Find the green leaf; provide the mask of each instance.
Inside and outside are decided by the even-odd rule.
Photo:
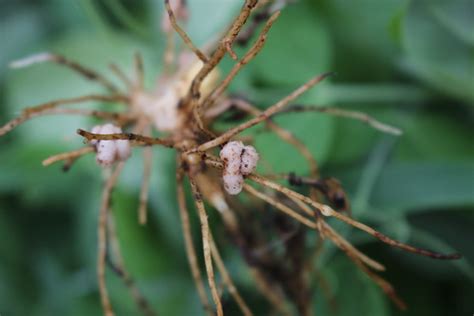
[[[335,310],[331,309],[327,300],[321,289],[317,293],[314,303],[316,314],[321,315],[349,316],[350,315],[375,315],[380,316],[389,315],[389,304],[388,300],[380,289],[344,255],[338,255],[322,269],[321,273],[329,285],[329,292],[334,295],[336,306]]]
[[[457,113],[453,109],[443,112],[428,110],[416,112],[403,122],[402,128],[405,132],[399,139],[399,143],[397,147],[395,155],[397,159],[410,161],[417,160],[451,161],[455,162],[466,161],[471,161],[474,154],[474,146],[472,142],[472,126],[463,120],[462,113]]]
[[[0,81],[4,76],[9,63],[12,59],[20,57],[18,55],[19,52],[25,53],[35,45],[45,34],[41,27],[41,22],[40,15],[36,12],[32,10],[27,10],[23,8],[16,8],[16,11],[11,12],[5,8],[5,12],[0,13],[0,37],[2,40],[2,48],[0,51]]]
[[[307,146],[320,165],[324,164],[329,154],[331,143],[333,139],[333,118],[319,115],[316,113],[307,113],[276,117],[275,122],[289,131],[303,143]],[[275,172],[294,172],[304,174],[309,171],[308,164],[301,154],[292,146],[282,140],[271,131],[267,131],[259,134],[255,137],[255,144],[260,153],[262,170],[264,170],[268,167]]]
[[[143,278],[155,273],[160,273],[164,268],[166,263],[159,259],[166,252],[167,247],[159,241],[153,231],[153,225],[142,226],[138,223],[137,214],[137,197],[134,195],[127,196],[124,192],[117,192],[113,197],[113,210],[116,220],[116,225],[117,231],[122,248],[123,255],[125,259],[125,264],[133,275],[137,278]]]
[[[312,1],[315,7],[322,10],[329,29],[333,48],[334,71],[337,71],[341,80],[361,80],[365,81],[385,79],[391,78],[398,55],[397,46],[390,33],[393,33],[393,19],[397,17],[405,5],[405,1],[393,0],[378,1],[374,0],[344,1],[346,0],[328,0],[324,1]]]
[[[62,98],[74,97],[102,92],[103,90],[98,84],[88,81],[66,68],[50,63],[46,63],[10,72],[6,89],[7,105],[11,117],[18,114],[23,108]],[[144,46],[128,37],[110,33],[105,36],[80,31],[69,33],[53,44],[45,45],[44,50],[59,53],[101,73],[121,86],[122,84],[107,68],[109,63],[113,62],[118,64],[126,73],[130,75],[133,58],[133,52],[138,51],[144,53],[145,61],[147,66],[153,64],[150,51]],[[87,128],[93,124],[88,117],[57,115],[56,116],[44,117],[34,119],[19,128],[19,133],[30,141],[42,143],[59,140],[66,146],[73,138],[78,145],[82,140],[75,135],[75,130],[79,127]],[[79,105],[83,107],[89,107],[94,103],[89,102]],[[154,77],[155,73],[147,73]]]
[[[403,46],[406,56],[406,64],[409,70],[420,79],[446,94],[474,103],[474,60],[474,46],[466,42],[464,32],[460,36],[458,31],[453,35],[452,29],[462,29],[467,26],[466,32],[473,29],[471,19],[469,25],[465,25],[472,13],[462,13],[464,12],[473,12],[470,1],[449,1],[448,5],[446,1],[439,0],[431,1],[421,0],[423,1],[411,1],[403,26]],[[445,7],[449,7],[449,11],[443,12]],[[457,19],[461,22],[451,22]]]
[[[264,82],[276,85],[299,85],[316,75],[325,72],[330,71],[330,57],[331,51],[330,44],[325,27],[320,18],[312,9],[310,6],[304,3],[298,3],[296,4],[287,6],[281,13],[279,18],[270,30],[263,50],[249,66],[255,72],[255,76]]]
[[[432,1],[430,9],[429,9],[435,18],[454,35],[461,40],[470,45],[474,45],[474,10],[472,1],[468,0],[457,0],[453,1]]]
[[[410,264],[422,271],[426,274],[434,278],[445,279],[450,278],[455,268],[463,274],[463,277],[467,277],[472,280],[474,280],[474,272],[472,264],[471,265],[465,257],[458,260],[446,261],[443,263],[427,259],[420,260],[419,258],[407,257],[406,260],[410,262]],[[455,249],[448,243],[436,235],[429,231],[412,227],[410,230],[410,239],[411,243],[418,245],[421,247],[429,249],[436,249],[437,252],[446,253],[456,253],[460,249]],[[469,238],[472,235],[470,231],[463,231],[466,235],[461,236],[465,238]],[[426,262],[430,261],[429,269],[426,269]],[[461,239],[465,242],[466,239]]]
[[[185,27],[194,43],[200,46],[210,42],[210,40],[217,40],[216,35],[219,36],[223,30],[227,28],[230,22],[238,15],[242,2],[238,0],[228,0],[224,1],[218,0],[202,0],[198,1],[188,1],[190,16],[190,20],[186,27]]]
[[[440,209],[444,207],[462,207],[474,205],[474,165],[470,163],[449,164],[445,163],[394,163],[385,167],[381,173],[378,181],[372,193],[371,205],[377,208],[385,208],[402,209],[406,212],[418,211],[429,208]]]

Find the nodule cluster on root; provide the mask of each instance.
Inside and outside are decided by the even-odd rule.
[[[240,193],[243,187],[244,176],[245,176],[255,171],[259,157],[259,156],[255,148],[251,146],[245,146],[241,141],[231,141],[224,146],[220,152],[220,157],[224,163],[223,177],[224,187],[229,194],[234,195]]]
[[[126,140],[91,140],[90,143],[91,145],[95,146],[97,154],[96,155],[96,159],[97,163],[103,167],[107,167],[118,161],[124,161],[130,157],[131,153],[130,141]],[[91,132],[95,134],[117,134],[122,133],[122,129],[119,127],[109,123],[107,124],[94,126]]]

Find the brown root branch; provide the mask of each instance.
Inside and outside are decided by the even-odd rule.
[[[111,175],[107,180],[104,187],[102,197],[98,223],[98,246],[97,269],[97,275],[98,279],[100,296],[103,309],[106,316],[113,316],[114,314],[108,294],[105,278],[105,267],[107,251],[107,222],[110,205],[110,202],[112,191],[125,164],[122,162],[116,166]]]
[[[262,30],[258,38],[254,44],[245,55],[238,63],[234,65],[230,72],[227,76],[221,83],[207,98],[203,103],[203,108],[208,108],[212,106],[215,102],[223,93],[241,69],[247,64],[254,58],[256,57],[263,47],[266,40],[267,33],[280,14],[279,10],[270,17],[265,26]]]
[[[21,115],[11,120],[2,126],[0,128],[0,137],[8,133],[21,124],[33,118],[46,115],[55,114],[62,114],[81,115],[113,120],[120,122],[128,121],[128,119],[125,115],[118,113],[81,109],[67,109],[55,108],[61,105],[92,101],[102,101],[106,102],[113,101],[124,101],[123,97],[117,96],[110,96],[90,95],[81,97],[51,101],[37,106],[24,109]]]
[[[109,255],[107,262],[112,269],[123,281],[125,285],[129,291],[135,303],[142,313],[147,316],[153,316],[157,315],[146,298],[141,292],[137,286],[134,280],[125,267],[125,262],[122,254],[119,240],[116,229],[115,220],[112,212],[109,216],[108,226],[109,240],[110,238],[109,244],[115,259],[115,262],[113,262]]]
[[[63,153],[51,156],[43,161],[42,164],[44,166],[48,166],[52,164],[60,161],[69,160],[74,160],[87,154],[90,153],[94,152],[94,148],[90,146],[86,147],[84,147],[79,149]]]
[[[205,288],[202,278],[201,273],[199,266],[196,251],[193,242],[188,209],[186,205],[184,187],[183,182],[183,178],[182,174],[178,170],[177,175],[177,197],[179,210],[183,232],[186,252],[191,271],[198,293],[200,300],[202,305],[209,315],[213,315],[208,299]]]
[[[169,0],[164,0],[165,6],[166,9],[169,17],[170,22],[173,28],[179,35],[182,39],[183,41],[194,54],[204,63],[208,62],[208,57],[195,46],[192,42],[190,38],[187,34],[178,24],[176,20],[176,18],[169,2]]]
[[[280,114],[295,112],[317,112],[324,113],[335,116],[348,118],[360,121],[370,126],[375,129],[388,134],[396,135],[400,135],[404,132],[398,128],[389,125],[379,121],[365,113],[357,111],[346,110],[338,108],[309,106],[294,105],[287,108],[286,110],[279,113]]]
[[[323,215],[329,217],[334,217],[344,222],[369,234],[383,242],[391,246],[402,249],[406,251],[429,257],[436,259],[457,259],[461,258],[461,255],[457,253],[453,254],[441,254],[428,250],[411,246],[392,239],[385,235],[364,224],[354,220],[334,210],[328,206],[314,201],[310,198],[289,189],[285,187],[255,174],[248,175],[248,178],[266,187],[268,187],[280,192],[288,196],[292,196],[313,207],[319,211]]]
[[[208,277],[208,282],[210,287],[213,300],[216,307],[218,316],[222,316],[223,314],[222,304],[215,281],[214,271],[212,262],[211,243],[211,238],[208,220],[207,215],[201,193],[200,193],[199,189],[194,181],[190,175],[190,182],[194,198],[195,204],[199,214],[199,218],[201,223],[201,230],[202,236],[204,257],[206,269]]]
[[[319,75],[313,78],[287,96],[268,108],[256,117],[233,128],[216,138],[199,146],[194,150],[204,152],[212,148],[220,145],[230,140],[234,136],[243,131],[258,124],[263,121],[267,120],[271,116],[285,108],[291,102],[300,96],[308,90],[324,79],[333,73],[324,73],[326,74]]]
[[[172,140],[157,138],[150,137],[137,134],[133,133],[128,133],[106,134],[97,134],[91,133],[81,129],[78,129],[76,133],[83,137],[88,141],[95,140],[128,140],[134,142],[139,143],[146,146],[161,145],[170,148],[174,148],[174,143]]]
[[[96,81],[103,85],[107,89],[112,93],[116,94],[119,93],[119,89],[110,81],[100,74],[95,71],[65,57],[61,55],[49,53],[41,53],[39,54],[33,55],[20,60],[15,61],[10,64],[10,67],[15,68],[20,68],[27,67],[34,64],[38,63],[47,62],[53,62],[63,66],[67,67],[81,75],[87,79],[92,81]]]

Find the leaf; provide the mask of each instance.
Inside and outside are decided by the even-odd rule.
[[[439,252],[446,253],[454,253],[458,251],[455,249],[446,242],[432,233],[428,231],[421,229],[411,228],[411,238],[415,244],[419,244],[426,248],[431,249],[435,249]],[[473,266],[469,264],[466,258],[461,258],[463,259],[450,261],[450,265],[455,267],[464,274],[462,275],[466,277],[474,281],[474,273]],[[445,267],[441,265],[432,264],[428,272],[429,274],[438,275],[446,275],[450,267]],[[468,235],[462,237],[467,237],[472,236],[471,231],[467,231]],[[467,239],[463,239],[464,241]]]
[[[4,10],[0,15],[0,37],[2,40],[2,48],[0,51],[0,80],[2,80],[5,74],[5,72],[11,59],[18,58],[17,54],[20,52],[24,53],[36,45],[39,40],[45,35],[41,25],[42,21],[38,12],[20,7],[16,7],[16,10],[8,10],[8,8],[4,8]]]
[[[406,64],[409,71],[425,82],[446,94],[462,99],[474,104],[474,61],[474,47],[465,41],[464,36],[455,31],[453,36],[452,28],[458,29],[461,22],[463,28],[471,13],[462,13],[473,11],[469,1],[451,1],[447,4],[441,0],[429,1],[423,0],[421,1],[411,1],[403,26],[403,48],[406,55]],[[446,7],[450,8],[448,12],[439,13]],[[472,30],[472,18],[467,29]],[[451,22],[458,19],[460,22]]]
[[[318,290],[314,303],[316,314],[321,315],[349,316],[350,315],[375,315],[380,316],[389,315],[389,304],[388,300],[380,289],[344,255],[338,255],[322,269],[321,273],[329,285],[329,290],[334,296],[336,308],[333,312],[329,305],[327,299],[321,290]]]
[[[11,72],[7,84],[7,106],[9,110],[9,117],[16,115],[24,108],[60,98],[75,97],[104,91],[95,83],[88,81],[74,73],[70,70],[50,63],[46,63]],[[107,78],[114,78],[114,82],[121,83],[105,69],[110,62],[117,62],[128,74],[132,63],[133,53],[137,50],[143,52],[148,63],[150,59],[145,47],[139,45],[130,38],[111,33],[106,37],[91,33],[78,32],[68,34],[57,42],[42,48],[45,50],[60,53],[104,74]],[[47,117],[36,118],[20,127],[18,132],[29,141],[43,143],[60,140],[63,144],[64,149],[72,147],[71,140],[76,140],[76,145],[81,143],[81,138],[76,136],[75,130],[79,127],[91,126],[92,122],[88,117],[56,115]],[[89,107],[91,102],[80,105],[84,107]]]
[[[371,205],[377,208],[382,208],[401,209],[407,212],[411,212],[423,210],[429,208],[440,209],[444,207],[459,207],[472,206],[474,203],[474,165],[471,163],[448,164],[444,163],[393,163],[385,167],[381,173],[372,193]]]
[[[126,265],[132,274],[137,278],[144,278],[153,274],[161,272],[165,267],[165,263],[159,258],[166,254],[167,248],[165,244],[159,240],[153,232],[153,225],[142,226],[138,223],[137,214],[137,197],[134,195],[126,195],[125,192],[118,192],[112,197],[114,198],[113,211],[116,218],[116,225],[117,231],[122,248],[123,255]]]
[[[275,122],[289,131],[303,143],[305,144],[316,159],[319,164],[323,165],[327,158],[329,153],[331,143],[333,139],[333,118],[323,116],[313,113],[299,114],[289,115],[285,117],[276,117]],[[279,138],[272,132],[269,131],[258,134],[255,138],[255,144],[259,151],[263,168],[267,163],[273,172],[295,172],[299,174],[306,174],[309,169],[307,162],[299,152],[295,148]]]
[[[474,45],[474,32],[471,31],[474,29],[474,10],[472,1],[468,0],[456,0],[454,1],[433,1],[429,10],[438,21],[441,24],[449,30],[459,39],[470,45]]]
[[[189,23],[185,28],[188,32],[194,43],[201,46],[207,43],[211,40],[217,40],[216,36],[219,36],[221,33],[237,15],[242,4],[242,1],[234,0],[228,0],[224,1],[216,0],[202,0],[198,1],[189,1],[189,12],[192,12]]]
[[[40,162],[52,154],[60,152],[62,147],[53,145],[47,146],[34,144],[34,143],[27,145],[20,143],[20,145],[8,147],[2,150],[3,155],[0,158],[0,163],[3,169],[0,175],[0,192],[12,194],[21,194],[22,202],[31,206],[42,203],[48,203],[53,197],[57,201],[65,202],[80,198],[76,193],[81,190],[86,196],[88,187],[84,188],[83,183],[87,183],[91,179],[91,175],[86,167],[91,161],[86,158],[81,159],[68,174],[61,171],[61,164],[54,165],[49,167],[43,167]]]
[[[342,0],[328,0],[319,2],[313,1],[315,7],[324,13],[324,17],[327,22],[329,34],[333,45],[333,51],[334,69],[339,75],[339,79],[344,81],[355,80],[361,81],[380,80],[391,78],[395,63],[398,56],[397,46],[390,33],[393,33],[393,21],[400,13],[405,5],[405,1],[393,0],[378,1],[374,0],[360,0],[355,2]]]
[[[397,147],[395,155],[398,159],[407,161],[420,160],[451,161],[456,162],[472,160],[474,153],[474,146],[472,142],[472,129],[468,118],[463,117],[464,113],[453,109],[443,112],[430,109],[428,110],[416,112],[403,122],[402,128],[405,132],[399,139],[399,143]]]
[[[274,23],[267,36],[267,40],[262,51],[249,66],[254,72],[255,76],[264,82],[276,85],[299,85],[316,75],[325,72],[330,71],[330,57],[331,51],[329,39],[323,23],[319,16],[312,10],[310,6],[304,3],[298,3],[296,4],[287,6],[282,12],[278,20]]]

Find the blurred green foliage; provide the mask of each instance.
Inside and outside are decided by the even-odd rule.
[[[405,131],[399,138],[382,135],[359,122],[313,114],[297,114],[276,120],[296,134],[310,147],[321,165],[324,176],[338,176],[349,193],[356,217],[401,240],[441,251],[460,251],[465,258],[456,262],[438,262],[394,250],[342,225],[335,225],[364,250],[387,265],[387,276],[410,307],[403,315],[470,315],[474,310],[473,268],[474,256],[474,145],[473,141],[474,69],[474,2],[470,0],[359,0],[302,0],[286,8],[270,33],[265,49],[237,79],[231,90],[246,95],[262,107],[268,106],[314,74],[337,70],[338,76],[307,93],[299,102],[314,105],[335,105],[366,112]],[[97,315],[101,313],[95,274],[97,212],[100,198],[101,174],[92,157],[84,158],[66,175],[57,166],[42,168],[40,162],[49,155],[77,147],[82,142],[74,133],[77,127],[87,128],[94,124],[89,119],[50,117],[29,122],[0,140],[0,315]],[[40,51],[52,51],[64,54],[106,73],[108,63],[115,62],[130,70],[133,51],[144,53],[147,82],[151,86],[159,73],[164,41],[158,27],[163,8],[159,0],[0,1],[0,116],[3,123],[25,107],[61,97],[78,96],[98,89],[65,69],[46,64],[16,71],[7,70],[8,61]],[[127,265],[145,294],[162,315],[198,315],[201,311],[186,261],[175,198],[174,157],[168,150],[156,149],[152,180],[150,224],[144,228],[137,225],[135,212],[142,168],[138,154],[129,162],[114,198],[114,210]],[[338,251],[329,245],[318,263],[337,301],[337,309],[333,311],[319,289],[313,301],[318,315],[400,315],[380,291]],[[203,44],[225,26],[239,7],[239,0],[189,0],[191,17],[187,30],[198,44]],[[255,289],[237,252],[225,240],[225,233],[211,211],[212,227],[221,245],[229,268],[244,296],[257,310],[257,315],[266,315],[267,307]],[[276,171],[306,173],[304,160],[270,134],[260,133],[256,143],[265,161]],[[120,280],[110,273],[108,277],[113,303],[120,315],[137,315],[137,311]],[[225,60],[223,70],[229,69],[231,61]]]

